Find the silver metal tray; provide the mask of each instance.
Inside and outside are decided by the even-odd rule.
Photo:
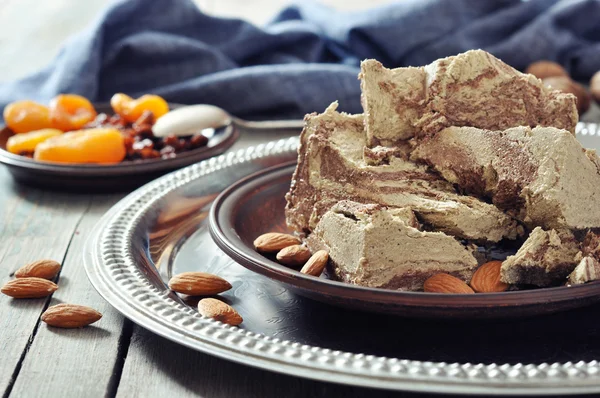
[[[149,330],[191,348],[234,361],[273,371],[325,381],[388,389],[456,393],[513,395],[522,394],[568,394],[600,392],[600,322],[596,314],[600,307],[594,306],[537,318],[503,321],[482,321],[422,320],[359,312],[333,307],[295,295],[279,284],[243,268],[219,250],[209,237],[207,216],[212,200],[227,186],[251,173],[296,158],[297,138],[270,143],[211,159],[162,177],[130,194],[105,215],[89,238],[85,251],[85,268],[92,283],[102,296],[127,317]],[[199,316],[193,300],[183,299],[167,290],[166,283],[172,274],[190,270],[201,270],[218,274],[231,282],[234,288],[221,296],[236,308],[245,319],[239,329]],[[595,146],[597,125],[581,125],[590,141],[586,146]]]

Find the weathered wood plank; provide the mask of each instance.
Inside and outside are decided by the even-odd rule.
[[[360,388],[302,379],[261,370],[241,365],[194,351],[190,349],[167,340],[135,325],[116,398],[154,397],[175,396],[179,398],[190,397],[278,397],[332,397],[343,396],[347,398],[368,396],[373,398],[394,397],[417,397],[411,394]],[[424,398],[428,395],[417,395]]]
[[[111,377],[120,352],[119,339],[123,331],[124,318],[105,301],[99,295],[90,284],[82,264],[83,247],[88,236],[95,224],[101,217],[122,195],[94,196],[93,204],[83,217],[74,235],[58,281],[59,289],[53,296],[50,305],[54,305],[63,302],[90,306],[103,313],[103,318],[92,326],[81,329],[61,329],[50,327],[41,323],[16,379],[11,396],[102,396],[106,394],[111,382]]]
[[[0,285],[11,279],[14,271],[24,264],[36,260],[47,258],[62,262],[77,224],[90,203],[90,195],[69,195],[45,192],[30,188],[14,187],[6,170],[3,166],[0,170],[0,206],[3,210],[0,217]],[[49,299],[16,300],[0,294],[0,350],[2,357],[0,364],[0,391],[5,391],[11,386],[13,374],[18,367],[34,333],[40,315]]]

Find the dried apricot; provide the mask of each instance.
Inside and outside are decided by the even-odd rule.
[[[29,100],[24,100],[11,103],[5,107],[3,115],[6,125],[15,133],[19,134],[51,127],[50,112],[48,107]]]
[[[66,133],[56,137],[51,138],[41,143],[35,148],[34,159],[38,160],[47,161],[71,163],[100,163],[109,164],[121,162],[125,158],[126,152],[123,135],[117,129],[111,128],[96,128],[94,129],[87,129]]]
[[[114,112],[118,114],[130,123],[134,123],[143,115],[144,111],[149,111],[153,113],[155,119],[157,119],[165,114],[170,110],[168,104],[161,96],[147,94],[142,96],[137,99],[134,99],[127,95],[122,93],[117,93],[112,97],[110,102]]]
[[[90,101],[84,97],[74,94],[61,94],[52,99],[50,103],[50,117],[53,127],[65,131],[76,130],[80,129],[89,122],[95,119],[97,113]]]
[[[48,139],[62,134],[62,131],[55,129],[48,128],[15,135],[8,138],[6,147],[9,152],[16,154],[29,153],[33,153],[38,144]]]

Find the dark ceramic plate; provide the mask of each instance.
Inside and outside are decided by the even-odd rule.
[[[90,192],[113,192],[127,190],[141,185],[171,171],[178,169],[222,153],[232,146],[238,135],[237,131],[233,125],[217,129],[210,129],[202,133],[209,138],[207,146],[182,153],[171,159],[156,159],[133,161],[126,161],[113,165],[95,165],[65,164],[50,162],[35,161],[27,157],[16,155],[6,151],[6,142],[12,134],[7,128],[0,129],[0,163],[5,164],[15,180],[20,183],[51,189]],[[95,104],[96,111],[109,114],[113,113],[108,104]],[[171,110],[183,106],[178,104],[170,104]]]
[[[288,164],[262,171],[239,181],[222,193],[215,201],[211,210],[210,221],[211,234],[217,245],[233,259],[248,269],[283,283],[298,294],[317,300],[345,307],[370,311],[409,316],[439,318],[494,318],[543,314],[566,310],[600,301],[600,281],[581,285],[508,292],[469,295],[414,292],[401,292],[392,290],[368,288],[330,280],[324,275],[318,278],[302,274],[296,270],[281,265],[255,251],[252,243],[255,238],[266,232],[292,232],[286,228],[284,214],[285,194],[288,190],[295,164]]]

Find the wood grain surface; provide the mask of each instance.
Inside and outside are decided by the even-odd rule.
[[[51,259],[62,262],[69,247],[75,230],[83,215],[90,204],[90,198],[86,196],[71,197],[13,186],[6,169],[2,166],[0,173],[0,209],[2,209],[0,233],[0,260],[1,268],[0,281],[2,285],[12,278],[12,274],[21,266],[29,262],[40,259]],[[0,364],[0,389],[6,391],[12,387],[12,380],[18,373],[21,362],[29,348],[38,328],[40,314],[47,306],[49,298],[13,300],[7,296],[1,296],[0,301],[0,350],[2,357]]]
[[[23,360],[19,374],[12,391],[12,396],[61,396],[67,390],[69,394],[80,395],[101,396],[116,386],[111,386],[113,372],[122,355],[121,338],[129,339],[130,328],[124,328],[125,320],[98,295],[89,282],[82,263],[83,246],[92,228],[99,219],[116,201],[120,197],[111,196],[95,196],[90,199],[92,203],[83,215],[81,221],[73,233],[71,243],[58,280],[59,290],[53,294],[50,305],[66,303],[90,306],[103,314],[103,318],[93,325],[84,329],[56,329],[41,322],[30,347]]]

